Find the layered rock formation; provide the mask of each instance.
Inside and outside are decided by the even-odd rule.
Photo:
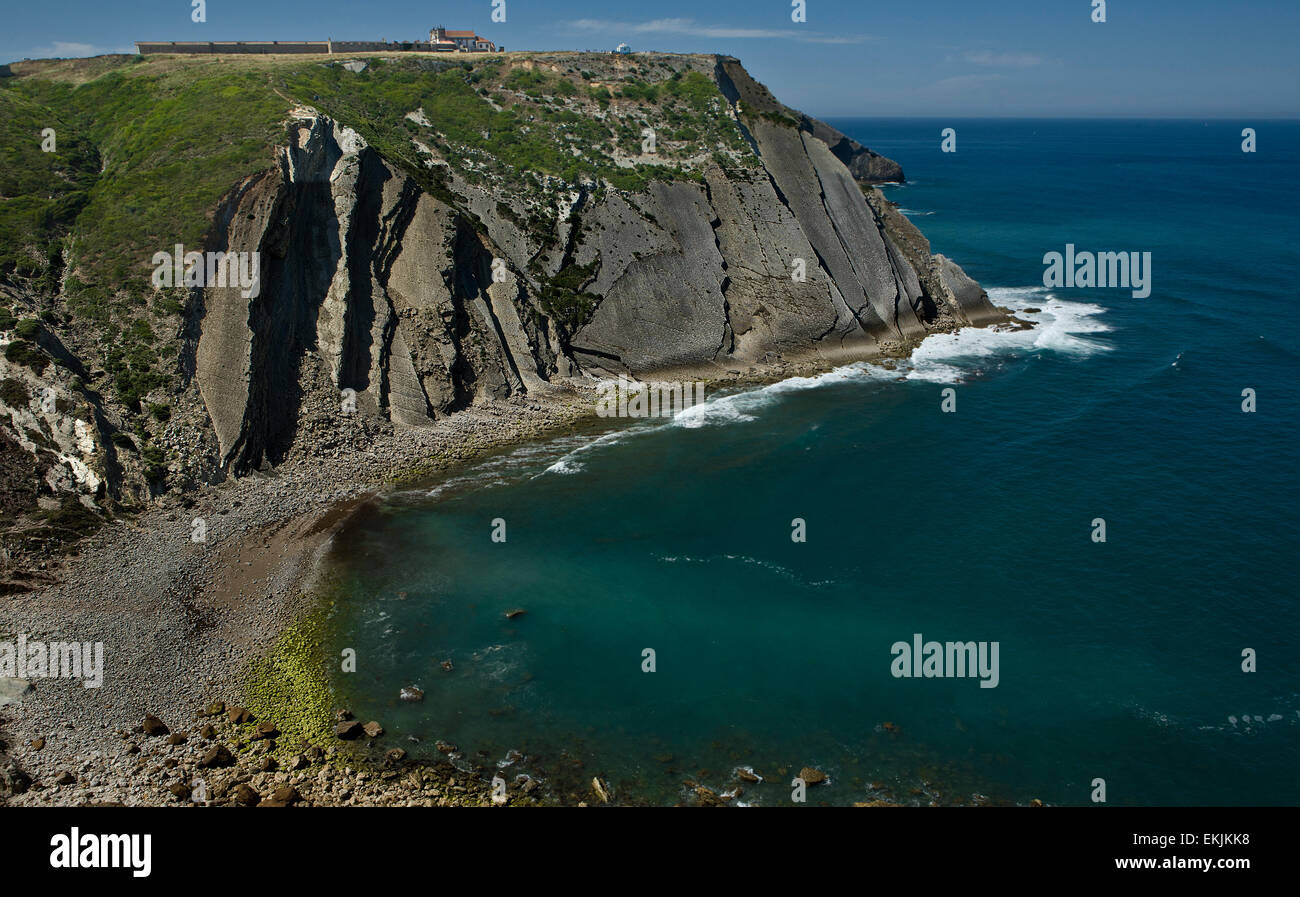
[[[635,194],[588,182],[557,191],[560,212],[550,233],[522,227],[512,197],[469,182],[437,157],[425,160],[446,188],[436,195],[371,147],[345,124],[305,112],[274,169],[241,185],[227,199],[214,230],[215,249],[262,252],[262,293],[246,300],[236,288],[208,288],[198,309],[194,372],[219,445],[220,464],[238,472],[286,457],[308,402],[413,427],[478,401],[540,390],[559,377],[741,368],[776,358],[822,357],[830,361],[904,349],[934,330],[999,321],[984,292],[951,261],[931,254],[923,236],[872,187],[865,193],[855,174],[868,180],[902,175],[898,168],[814,119],[793,117],[732,58],[718,58],[714,77],[759,164],[742,170],[706,162],[695,181],[654,182]]]
[[[453,95],[442,114],[393,104],[386,123],[354,111],[364,89],[351,69],[332,81],[311,79],[334,62],[310,63],[297,102],[331,85],[335,118],[307,105],[294,108],[272,165],[235,183],[211,215],[204,251],[260,254],[260,288],[196,286],[168,312],[160,293],[104,298],[108,290],[71,290],[72,276],[51,295],[66,255],[50,251],[47,278],[0,284],[0,348],[0,467],[13,473],[0,505],[18,523],[34,501],[63,528],[81,508],[139,506],[165,490],[184,491],[304,454],[360,448],[377,429],[418,427],[478,403],[543,393],[572,378],[717,374],[781,360],[839,361],[905,351],[930,333],[1003,320],[982,289],[929,243],[872,184],[902,179],[902,169],[826,124],[782,105],[731,56],[523,54],[476,64],[419,59],[388,75],[394,97],[416,80],[429,104]],[[493,154],[530,129],[535,146],[554,151],[549,175]],[[488,108],[497,133],[457,131],[446,110]],[[646,126],[663,131],[659,153],[636,150]],[[102,168],[93,146],[85,155],[88,188]],[[142,269],[157,246],[124,249]],[[556,124],[586,124],[581,139]],[[270,106],[295,100],[277,88]],[[218,191],[256,166],[219,181]]]

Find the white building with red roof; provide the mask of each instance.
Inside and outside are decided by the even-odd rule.
[[[474,31],[460,30],[449,30],[442,26],[438,26],[430,30],[430,43],[433,49],[438,51],[447,50],[473,52],[497,52],[497,47],[493,42],[478,35]]]

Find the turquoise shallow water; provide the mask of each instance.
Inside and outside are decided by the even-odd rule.
[[[357,648],[358,671],[333,678],[357,716],[382,720],[394,743],[431,756],[437,738],[459,745],[458,763],[544,779],[564,798],[579,799],[597,773],[624,799],[677,803],[688,779],[723,792],[743,764],[766,777],[739,799],[750,804],[789,804],[789,779],[810,764],[831,775],[808,803],[862,801],[875,781],[903,800],[1088,802],[1093,778],[1105,778],[1109,804],[1300,804],[1300,611],[1297,607],[1296,329],[1297,123],[835,121],[837,127],[904,164],[910,183],[887,189],[933,242],[1006,303],[1040,324],[1025,334],[974,332],[932,340],[897,371],[865,366],[724,396],[673,421],[606,422],[577,434],[504,453],[425,488],[386,497],[351,521],[330,557],[336,651]],[[1122,290],[1044,290],[1042,256],[1070,242],[1082,249],[1152,251],[1153,295],[1137,300]],[[975,679],[892,677],[890,646],[917,633],[931,639],[999,642],[999,686],[982,690]],[[1258,128],[1261,152],[1240,153],[1240,129]],[[428,693],[423,704],[399,703],[398,690],[415,683]],[[939,152],[940,128],[957,127],[958,153]],[[940,413],[941,388],[957,389],[957,414]],[[1244,387],[1258,390],[1258,413],[1239,410]],[[1257,651],[1259,672],[1241,672],[1242,649]],[[790,540],[794,517],[807,520],[807,543]],[[1106,519],[1108,541],[1093,543],[1090,522]],[[494,518],[506,520],[506,542],[490,540]],[[644,649],[656,651],[656,672],[642,672]]]

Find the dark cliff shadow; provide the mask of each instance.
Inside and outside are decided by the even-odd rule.
[[[234,465],[238,474],[269,462],[273,465],[283,462],[297,435],[304,392],[301,383],[305,358],[317,349],[317,319],[342,252],[339,239],[339,226],[328,180],[314,180],[293,185],[274,225],[263,238],[262,294],[250,302],[248,324],[253,337],[250,365],[249,398],[244,429],[244,444]]]
[[[366,150],[360,157],[353,217],[347,232],[346,259],[350,289],[345,311],[339,375],[339,388],[353,388],[359,393],[370,387],[370,374],[374,340],[373,327],[376,318],[374,287],[377,242],[380,234],[384,184],[393,177],[376,152]]]

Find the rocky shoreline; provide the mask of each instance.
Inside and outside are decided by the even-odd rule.
[[[375,435],[369,451],[322,446],[313,454],[191,494],[169,496],[133,521],[117,521],[83,544],[81,553],[49,571],[57,585],[7,598],[0,605],[0,638],[104,643],[105,686],[92,690],[73,680],[36,679],[0,693],[0,803],[13,806],[115,804],[490,805],[491,783],[450,763],[409,760],[400,746],[358,730],[356,741],[335,738],[334,723],[351,717],[333,706],[333,695],[303,696],[300,683],[283,683],[282,694],[266,685],[283,670],[285,641],[313,612],[312,576],[333,534],[358,506],[379,490],[423,478],[522,442],[559,434],[593,418],[595,392],[590,381],[572,381],[520,400],[479,404],[426,427]],[[763,383],[824,372],[833,366],[823,359],[764,365],[747,371],[696,370],[713,389]],[[509,782],[504,802],[514,805],[551,802],[533,781]],[[728,801],[701,785],[689,802],[707,805]],[[305,697],[315,697],[315,715],[331,718],[303,723]],[[597,776],[584,804],[606,801]],[[204,520],[207,542],[193,542],[194,520]],[[882,790],[871,803],[890,806],[893,797]],[[194,798],[196,780],[206,789],[206,801]]]
[[[477,405],[425,427],[376,435],[369,450],[339,452],[326,447],[277,467],[187,494],[167,496],[134,520],[118,519],[81,544],[79,556],[49,560],[45,573],[58,582],[40,590],[7,596],[0,604],[0,640],[104,643],[104,684],[86,689],[77,679],[9,679],[0,694],[0,802],[12,805],[175,804],[171,788],[189,767],[189,757],[213,740],[196,737],[206,723],[195,711],[217,702],[242,700],[250,668],[311,605],[308,578],[332,534],[351,509],[379,489],[469,461],[485,453],[562,430],[591,413],[592,403],[581,385],[557,387],[521,400]],[[142,734],[146,713],[160,719],[186,743],[170,745]],[[216,733],[238,752],[241,737],[236,727]],[[310,764],[314,775],[330,766],[337,749]],[[202,521],[206,541],[194,541],[195,520]],[[314,802],[344,802],[337,795]]]

